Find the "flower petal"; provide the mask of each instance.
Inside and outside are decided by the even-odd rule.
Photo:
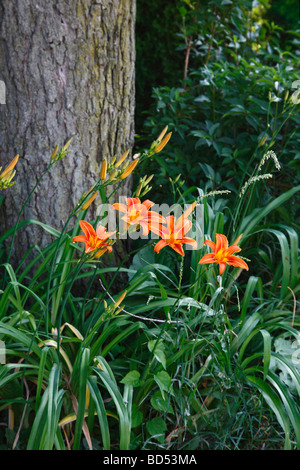
[[[219,265],[219,275],[220,275],[225,271],[226,267],[226,263],[222,263],[222,261]]]
[[[183,249],[182,244],[176,243],[172,244],[169,244],[169,245],[171,248],[182,256],[184,256],[184,252]]]
[[[87,237],[86,237],[83,235],[79,235],[74,237],[73,238],[73,243],[76,242],[88,243],[88,241]]]
[[[130,207],[135,204],[140,204],[140,200],[137,196],[136,198],[125,198],[126,202],[128,207]]]
[[[191,238],[185,237],[181,239],[181,242],[187,244],[192,245],[194,250],[195,249],[197,248],[197,241]]]
[[[168,230],[168,236],[171,232],[172,235],[174,232],[174,226],[175,220],[174,222],[174,217],[172,214],[171,216],[167,216],[166,218],[166,222]]]
[[[155,221],[159,221],[161,223],[166,223],[166,219],[160,214],[154,211],[148,211],[148,219],[155,220]]]
[[[141,204],[146,207],[147,210],[154,205],[155,205],[155,203],[151,201],[148,199],[146,200]]]
[[[177,221],[174,231],[176,235],[176,238],[182,238],[190,229],[192,225],[192,223],[189,219],[183,218],[182,217],[178,223]]]
[[[112,205],[113,209],[118,210],[125,213],[127,212],[127,206],[125,204],[119,203],[115,203]]]
[[[103,225],[99,225],[97,228],[96,233],[97,237],[101,240],[105,240],[112,236],[117,231],[111,232],[106,232],[107,228],[102,226]]]
[[[204,243],[204,245],[206,245],[210,247],[213,251],[215,254],[216,250],[216,245],[213,241],[209,240],[205,240]]]
[[[236,256],[231,255],[228,259],[227,262],[227,264],[237,267],[239,267],[243,269],[249,270],[249,268],[246,262],[240,258]]]
[[[92,236],[95,236],[96,234],[94,229],[91,224],[83,220],[81,220],[80,219],[79,224],[82,230],[85,234],[88,239]]]
[[[216,234],[216,252],[218,252],[221,250],[227,250],[228,246],[228,241],[226,236],[222,234]]]
[[[216,263],[214,254],[210,253],[205,255],[200,259],[199,264],[201,264]]]
[[[241,250],[241,248],[237,245],[231,245],[231,247],[230,245],[226,251],[226,256],[230,256],[234,253],[236,252],[240,252]]]
[[[147,236],[149,234],[149,230],[148,223],[146,223],[143,221],[141,221],[140,224],[140,226],[142,229],[143,236]]]
[[[159,253],[161,249],[165,247],[166,245],[167,247],[167,243],[163,240],[158,241],[154,247],[154,251],[157,253]]]

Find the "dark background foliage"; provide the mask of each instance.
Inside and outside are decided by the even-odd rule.
[[[182,25],[182,18],[187,5],[185,1],[179,0],[137,0],[136,37],[136,122],[137,134],[141,131],[144,115],[150,108],[152,101],[151,96],[153,87],[166,85],[173,86],[182,78],[184,67],[184,52],[180,47],[179,31]],[[285,30],[294,30],[299,28],[299,0],[274,0],[263,2],[269,7],[264,10],[264,18],[280,26]],[[208,5],[208,1],[202,0],[200,5]],[[281,42],[285,35],[281,34]]]
[[[266,151],[273,149],[282,165],[282,169],[268,190],[271,198],[299,183],[299,116],[288,107],[288,101],[293,92],[292,85],[299,75],[299,57],[298,48],[300,37],[297,27],[299,22],[299,5],[297,1],[283,2],[269,1],[253,2],[246,0],[235,2],[228,0],[163,2],[151,2],[145,0],[138,2],[137,20],[136,104],[136,130],[141,148],[161,130],[167,124],[174,134],[162,156],[157,156],[151,165],[141,168],[141,172],[156,173],[156,189],[168,198],[169,188],[163,187],[165,177],[175,180],[179,173],[184,178],[182,191],[191,191],[193,187],[205,187],[210,190],[229,189],[235,198],[243,179],[250,176],[250,163],[256,165]]]

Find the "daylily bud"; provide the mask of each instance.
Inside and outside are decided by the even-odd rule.
[[[166,126],[165,127],[159,136],[157,140],[159,142],[162,140],[166,133],[168,129],[168,125]]]
[[[111,167],[115,162],[116,160],[116,156],[114,156],[109,163]]]
[[[154,175],[153,173],[152,175],[151,175],[145,180],[144,185],[147,186],[147,185],[152,179]]]
[[[100,173],[100,179],[103,180],[106,178],[107,164],[107,160],[105,159],[103,159]]]
[[[288,99],[289,95],[289,91],[287,90],[284,97],[284,101],[285,103]]]
[[[114,305],[115,310],[118,306],[119,308],[119,306],[124,299],[127,293],[127,291],[125,291],[119,298]]]
[[[85,210],[90,206],[97,196],[97,192],[95,192],[88,200],[81,208],[81,210]]]
[[[124,310],[124,306],[125,305],[121,306],[120,307],[115,313],[115,317],[117,315],[121,312],[122,312],[123,308]]]
[[[66,150],[67,150],[67,149],[69,146],[72,140],[72,137],[71,140],[70,138],[64,146],[63,149]]]
[[[8,175],[13,169],[18,161],[19,157],[19,155],[16,155],[14,158],[6,168],[0,175],[0,179],[4,179],[4,177]]]
[[[51,156],[51,160],[52,160],[56,157],[58,150],[58,145],[56,145],[53,151]]]
[[[128,175],[129,176],[137,165],[139,161],[138,159],[134,161],[130,163],[130,164],[123,174],[120,177],[121,180],[125,179]]]
[[[168,133],[160,143],[155,147],[154,152],[155,153],[159,153],[166,145],[170,139],[170,138],[172,134],[172,132]]]
[[[117,170],[113,170],[110,174],[109,181],[112,181],[116,176],[118,172]]]
[[[234,241],[232,244],[233,245],[238,245],[239,242],[242,237],[243,234],[240,234]]]
[[[121,157],[117,162],[115,165],[115,168],[118,168],[124,161],[127,157],[129,153],[129,150],[127,150]]]
[[[267,135],[265,135],[259,145],[262,146],[263,146],[267,138]]]
[[[17,154],[7,167],[0,175],[0,190],[6,189],[10,187],[15,183],[11,181],[15,175],[16,171],[15,172],[14,168],[19,158],[19,154],[18,156]]]
[[[138,186],[137,190],[135,194],[136,197],[139,197],[142,189],[143,187],[143,182],[141,182]]]

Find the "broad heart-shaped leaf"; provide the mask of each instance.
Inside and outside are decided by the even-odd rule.
[[[133,428],[137,427],[141,425],[143,421],[143,415],[141,411],[138,408],[136,404],[134,404],[132,405],[131,416],[131,427]]]
[[[131,385],[134,387],[139,385],[140,381],[140,374],[137,370],[133,370],[133,371],[128,372],[125,377],[121,380],[121,383],[127,385]]]
[[[164,391],[165,392],[167,392],[173,395],[174,395],[174,393],[172,387],[171,377],[169,375],[166,371],[161,371],[154,375],[154,379],[155,381],[158,385],[160,389],[163,399],[165,399]]]
[[[156,391],[152,396],[150,401],[153,408],[159,411],[166,413],[174,414],[174,411],[171,404],[170,403],[169,399],[167,397],[163,398],[161,391]]]
[[[154,355],[158,362],[160,362],[166,370],[166,359],[164,351],[165,350],[165,346],[163,342],[159,340],[160,341],[154,340],[150,340],[148,343],[148,348],[151,353],[152,351]]]
[[[167,428],[165,421],[161,418],[160,417],[156,417],[152,419],[153,420],[147,422],[146,426],[147,430],[151,436],[155,437],[160,443],[163,443],[165,438],[165,432]]]

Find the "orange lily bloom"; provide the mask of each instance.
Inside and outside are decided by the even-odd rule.
[[[121,203],[114,203],[113,206],[114,209],[124,213],[124,215],[120,218],[126,223],[126,230],[130,226],[141,226],[144,236],[148,235],[150,230],[155,232],[153,233],[157,233],[160,224],[165,222],[165,219],[159,214],[153,211],[148,210],[156,203],[149,200],[145,200],[142,204],[140,199],[136,197],[137,198],[126,198],[126,205]]]
[[[158,234],[159,234],[162,239],[155,244],[154,251],[157,253],[166,246],[170,246],[171,248],[182,256],[184,256],[184,253],[182,245],[184,244],[188,244],[192,245],[194,249],[197,247],[197,242],[193,239],[184,236],[190,229],[193,223],[188,219],[181,216],[179,220],[175,223],[174,215],[166,217],[166,222],[167,226],[161,226]]]
[[[85,243],[85,253],[89,253],[95,251],[94,257],[97,258],[101,257],[106,251],[111,252],[112,250],[112,246],[110,246],[108,239],[117,231],[111,232],[106,232],[106,228],[100,225],[98,227],[96,231],[94,229],[91,224],[82,220],[78,222],[80,226],[85,235],[80,235],[73,237],[73,242],[80,242]]]
[[[221,275],[224,271],[226,267],[226,264],[244,269],[249,270],[247,263],[239,257],[233,255],[233,253],[241,251],[241,249],[237,244],[241,236],[239,236],[231,246],[228,246],[228,241],[226,236],[221,234],[216,234],[216,244],[210,240],[205,240],[203,244],[209,246],[213,250],[212,253],[206,254],[200,259],[199,264],[204,264],[215,263],[219,264],[219,274]]]

